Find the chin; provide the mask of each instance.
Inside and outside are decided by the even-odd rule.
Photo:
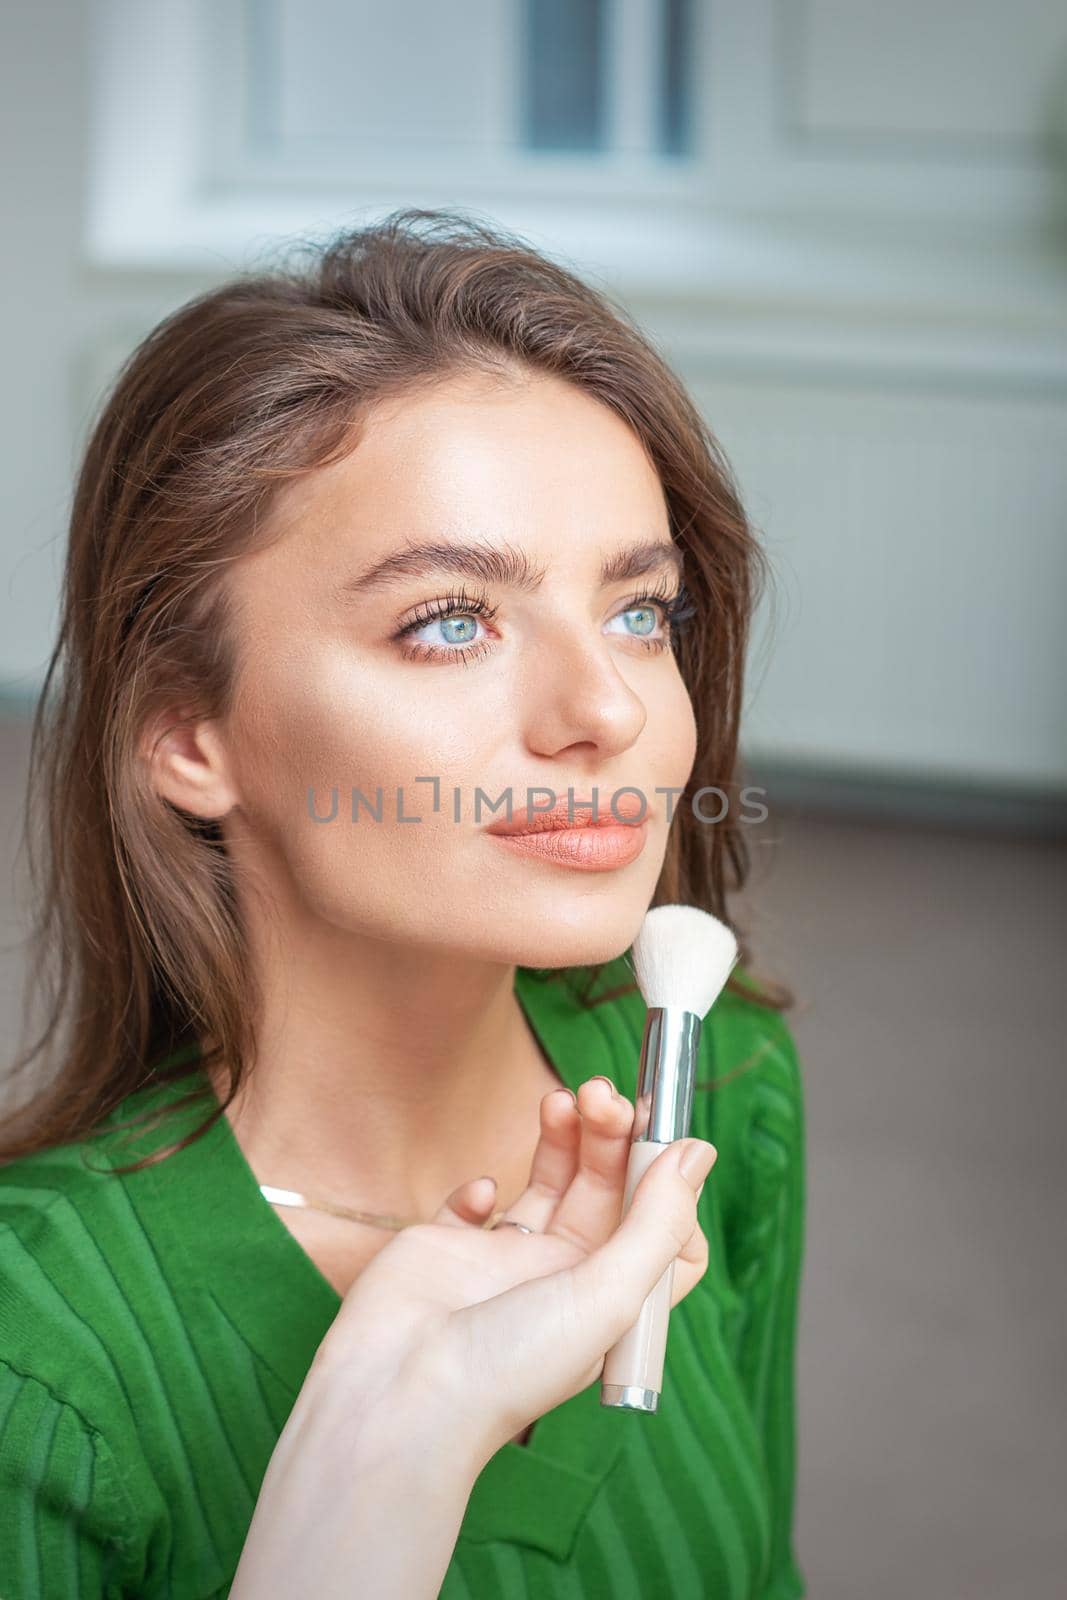
[[[553,909],[528,907],[521,925],[507,941],[508,959],[518,966],[550,969],[596,965],[613,960],[629,949],[639,931],[654,891],[649,891],[648,895],[619,897],[615,902],[593,896],[578,898],[561,895]]]

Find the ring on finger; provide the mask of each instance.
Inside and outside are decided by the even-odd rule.
[[[486,1227],[493,1229],[508,1226],[513,1227],[526,1234],[530,1234],[540,1231],[528,1225],[500,1214],[490,1220]]]

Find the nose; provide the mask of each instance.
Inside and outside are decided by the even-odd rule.
[[[588,755],[603,759],[631,748],[644,729],[648,714],[644,702],[622,675],[606,641],[573,636],[561,643],[559,633],[531,664],[531,680],[525,694],[524,718],[528,745],[533,752],[550,758],[576,746],[588,746]]]

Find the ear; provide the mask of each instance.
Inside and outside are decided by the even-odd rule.
[[[233,780],[227,753],[218,722],[176,712],[156,719],[145,735],[142,750],[154,791],[182,810],[204,819],[221,819],[240,802]]]

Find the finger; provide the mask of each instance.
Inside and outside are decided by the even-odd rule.
[[[647,1297],[671,1262],[690,1245],[697,1222],[697,1191],[708,1174],[703,1170],[693,1181],[681,1171],[681,1161],[689,1150],[702,1151],[711,1158],[707,1171],[717,1158],[716,1148],[704,1140],[689,1138],[675,1141],[651,1162],[636,1186],[629,1206],[618,1228],[604,1244],[569,1269],[581,1319],[596,1340],[606,1333],[605,1349],[610,1347],[634,1324]]]
[[[599,1077],[585,1081],[578,1090],[582,1124],[578,1168],[548,1225],[548,1231],[565,1237],[588,1251],[603,1243],[618,1226],[622,1212],[635,1106],[607,1080]]]
[[[709,1258],[709,1247],[707,1238],[698,1222],[694,1227],[692,1233],[680,1252],[677,1259],[690,1265],[706,1268]]]
[[[431,1220],[436,1223],[458,1227],[483,1226],[492,1209],[496,1194],[496,1180],[490,1176],[482,1176],[465,1182],[455,1189],[448,1197]]]
[[[709,1264],[709,1248],[707,1238],[698,1224],[676,1259],[676,1267],[672,1284],[671,1308],[686,1296],[705,1275]]]
[[[545,1095],[540,1102],[540,1135],[531,1164],[528,1184],[520,1196],[505,1208],[508,1218],[523,1223],[539,1232],[544,1232],[578,1166],[582,1121],[575,1095],[570,1089],[560,1088]]]

